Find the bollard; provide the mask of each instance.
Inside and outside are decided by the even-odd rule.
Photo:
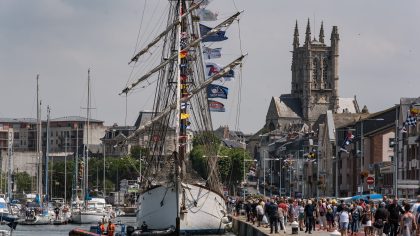
[[[293,234],[298,234],[298,226],[299,226],[298,222],[294,221],[291,223],[292,233]]]

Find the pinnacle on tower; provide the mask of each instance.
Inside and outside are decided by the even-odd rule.
[[[324,35],[323,22],[321,22],[321,26],[319,36],[319,41],[320,43],[324,43]]]
[[[296,19],[296,22],[294,32],[293,48],[295,49],[299,47],[299,39],[298,24]]]
[[[306,31],[305,44],[309,44],[311,40],[311,36],[310,21],[308,17],[308,19]]]
[[[339,40],[338,28],[337,26],[333,26],[332,32],[331,35],[331,40]]]

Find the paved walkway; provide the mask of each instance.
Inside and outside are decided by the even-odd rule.
[[[257,223],[256,222],[253,226],[268,235],[292,235],[292,231],[290,223],[286,223],[285,232],[281,231],[277,234],[270,234],[270,230],[269,226],[267,227],[263,226],[257,227]],[[304,232],[306,231],[298,231],[298,234],[296,235],[313,236],[329,236],[334,232],[329,232],[325,230],[318,230],[319,226],[317,224],[315,232],[313,229],[312,234],[306,233]],[[239,217],[234,217],[248,224],[252,225],[252,222],[246,222],[246,217],[242,215]],[[359,234],[355,234],[352,236],[364,236],[364,233],[362,232],[357,233]],[[351,236],[351,234],[348,234],[348,236]]]

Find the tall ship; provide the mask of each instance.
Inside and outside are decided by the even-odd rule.
[[[141,228],[147,225],[148,231],[196,234],[223,233],[228,222],[227,211],[218,172],[218,150],[221,144],[214,142],[211,111],[224,109],[217,103],[208,99],[208,88],[218,81],[233,77],[235,68],[240,66],[245,55],[240,55],[225,66],[207,63],[205,59],[210,57],[208,49],[203,47],[203,42],[220,41],[226,39],[224,30],[239,18],[240,12],[226,18],[214,27],[207,27],[200,24],[200,17],[209,1],[176,0],[168,2],[169,7],[166,28],[141,50],[133,56],[129,64],[140,67],[153,62],[146,57],[152,55],[159,55],[159,59],[155,64],[122,90],[121,94],[126,96],[142,85],[155,84],[153,107],[148,120],[140,125],[121,145],[139,144],[144,151],[140,160],[140,194],[138,198],[137,227]],[[189,156],[193,142],[203,145],[203,156],[207,156],[207,179],[200,178],[194,171]]]

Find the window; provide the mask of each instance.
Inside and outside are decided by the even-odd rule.
[[[319,66],[318,58],[314,58],[313,63],[313,81],[318,81],[319,79],[319,71],[318,64]]]
[[[329,81],[327,84],[328,78],[328,68],[329,70],[328,66],[329,66],[327,58],[324,58],[323,63],[323,73],[322,73],[324,84],[325,82],[325,88],[330,89],[331,87]]]

